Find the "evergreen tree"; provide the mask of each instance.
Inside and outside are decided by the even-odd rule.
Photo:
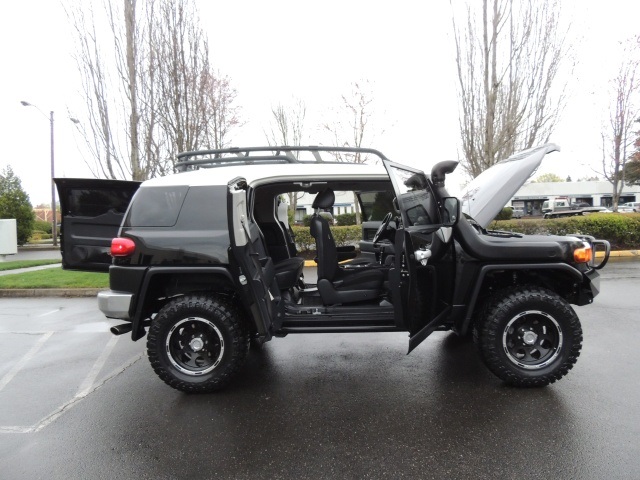
[[[24,245],[32,234],[35,218],[28,194],[23,190],[20,179],[14,173],[9,165],[0,174],[0,219],[16,219],[17,229],[17,241],[19,245]]]

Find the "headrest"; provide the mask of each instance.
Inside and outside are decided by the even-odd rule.
[[[312,205],[312,209],[324,209],[332,207],[335,201],[335,195],[333,189],[326,189],[323,191],[319,192],[316,196]]]

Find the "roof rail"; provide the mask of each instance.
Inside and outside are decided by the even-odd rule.
[[[203,168],[214,168],[224,166],[240,164],[244,165],[259,164],[300,163],[339,163],[346,160],[341,160],[342,154],[351,155],[363,154],[368,155],[374,155],[382,160],[388,159],[376,149],[348,147],[300,146],[268,146],[266,147],[248,147],[244,148],[234,147],[222,149],[216,149],[185,152],[178,154],[175,168],[176,172],[181,172]],[[310,152],[313,156],[314,160],[299,160],[299,152]],[[332,161],[325,161],[321,155],[323,151],[333,156]]]

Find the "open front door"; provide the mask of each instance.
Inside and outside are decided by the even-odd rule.
[[[384,160],[384,162],[393,184],[402,219],[402,223],[396,234],[396,262],[396,269],[401,270],[400,281],[394,285],[394,306],[397,323],[406,327],[410,331],[409,352],[413,349],[442,324],[450,311],[450,296],[453,291],[453,279],[451,236],[451,228],[443,226],[441,207],[424,172]]]
[[[95,271],[107,272],[113,260],[109,254],[112,239],[117,236],[120,225],[129,204],[134,194],[139,188],[141,182],[98,179],[83,179],[55,178],[55,182],[58,190],[62,218],[60,232],[60,240],[63,268],[70,270]]]

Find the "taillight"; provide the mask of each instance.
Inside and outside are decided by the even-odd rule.
[[[125,257],[133,254],[135,250],[135,243],[132,239],[119,237],[112,239],[110,251],[111,256],[118,257]]]
[[[584,247],[574,250],[573,256],[576,263],[587,263],[591,261],[593,256],[592,249],[588,243],[584,242]]]

